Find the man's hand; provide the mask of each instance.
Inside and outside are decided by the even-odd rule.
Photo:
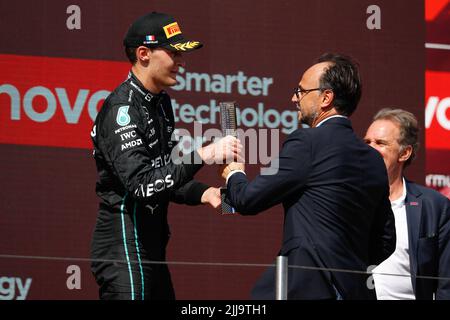
[[[245,165],[244,163],[232,162],[227,165],[225,165],[221,166],[220,171],[221,172],[219,172],[224,179],[226,179],[229,173],[236,170],[240,170],[245,171]]]
[[[205,147],[202,147],[197,150],[204,163],[211,164],[215,163],[219,164],[228,163],[234,161],[244,161],[241,155],[242,149],[242,145],[238,139],[230,135],[228,135]]]
[[[214,209],[218,208],[221,204],[221,201],[220,188],[217,188],[211,187],[207,189],[206,189],[203,194],[201,198],[201,203],[203,204],[207,204],[211,205]]]

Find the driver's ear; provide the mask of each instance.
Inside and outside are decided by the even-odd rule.
[[[144,63],[148,63],[150,60],[150,58],[152,51],[151,49],[144,46],[139,46],[136,50],[136,54],[137,60],[142,62]]]

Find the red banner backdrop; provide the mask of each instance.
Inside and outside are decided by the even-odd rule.
[[[118,84],[126,78],[129,68],[129,64],[125,62],[102,61],[15,55],[0,55],[0,68],[2,72],[2,84],[0,88],[0,102],[2,109],[0,120],[3,124],[0,128],[0,143],[27,145],[64,147],[75,148],[92,148],[89,133],[92,128],[93,120],[104,99]]]
[[[262,0],[236,1],[123,1],[53,0],[29,2],[25,10],[22,2],[0,2],[0,12],[7,12],[0,20],[2,39],[0,46],[0,176],[0,299],[97,299],[97,287],[89,269],[90,243],[98,206],[95,190],[96,170],[91,154],[90,132],[93,119],[105,96],[126,78],[129,67],[122,48],[122,39],[131,21],[153,10],[170,13],[176,16],[183,33],[206,44],[203,49],[185,56],[188,63],[179,85],[169,91],[174,103],[179,128],[192,128],[193,114],[209,120],[208,127],[218,127],[217,102],[237,100],[242,109],[241,126],[248,128],[281,129],[280,141],[296,127],[295,108],[290,101],[293,89],[303,72],[324,52],[342,52],[355,58],[360,64],[363,81],[363,95],[358,109],[351,119],[356,133],[362,136],[376,111],[383,107],[394,106],[405,108],[416,114],[423,125],[425,50],[424,1],[394,1],[348,0],[284,1]],[[280,247],[284,211],[280,205],[256,217],[222,216],[206,206],[192,207],[172,205],[169,212],[172,236],[168,249],[168,258],[178,299],[248,299],[250,290],[264,268],[254,264],[271,264]],[[427,90],[427,112],[433,146],[442,146],[448,116],[447,93],[442,90],[440,68],[426,75],[440,87]],[[425,165],[422,151],[409,170],[408,177],[420,183],[424,181]],[[215,186],[223,185],[215,167],[205,167],[196,178]],[[215,91],[201,79],[238,79],[226,89]],[[256,164],[247,171],[250,178],[260,171]]]
[[[426,148],[426,185],[439,191],[443,194],[450,198],[450,89],[449,85],[450,81],[450,35],[448,31],[450,27],[450,0],[427,0],[426,5],[426,61],[427,61],[425,101],[425,122],[426,138],[424,144]]]

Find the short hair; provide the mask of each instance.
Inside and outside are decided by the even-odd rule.
[[[138,48],[134,47],[125,47],[125,53],[128,59],[133,66],[137,61],[136,50]]]
[[[325,53],[316,61],[321,62],[329,62],[332,64],[324,71],[319,80],[319,86],[321,90],[331,89],[334,94],[334,99],[333,104],[339,114],[346,116],[350,116],[355,110],[361,97],[362,89],[361,81],[357,63],[353,61],[350,57],[344,55],[331,53]]]
[[[412,153],[409,159],[405,162],[405,166],[408,166],[416,156],[419,146],[418,138],[419,134],[419,129],[418,122],[416,118],[412,113],[402,109],[398,108],[383,108],[374,116],[373,121],[380,120],[389,120],[394,122],[399,125],[400,132],[400,136],[398,142],[402,151],[408,146],[412,146]]]

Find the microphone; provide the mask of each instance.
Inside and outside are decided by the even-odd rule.
[[[230,102],[219,102],[220,110],[220,116],[221,114],[220,120],[221,128],[223,137],[230,135],[237,137],[237,129],[236,110],[237,104],[234,100]],[[221,200],[221,214],[235,214],[236,212],[232,205],[227,202],[226,195],[226,187],[220,188]]]

